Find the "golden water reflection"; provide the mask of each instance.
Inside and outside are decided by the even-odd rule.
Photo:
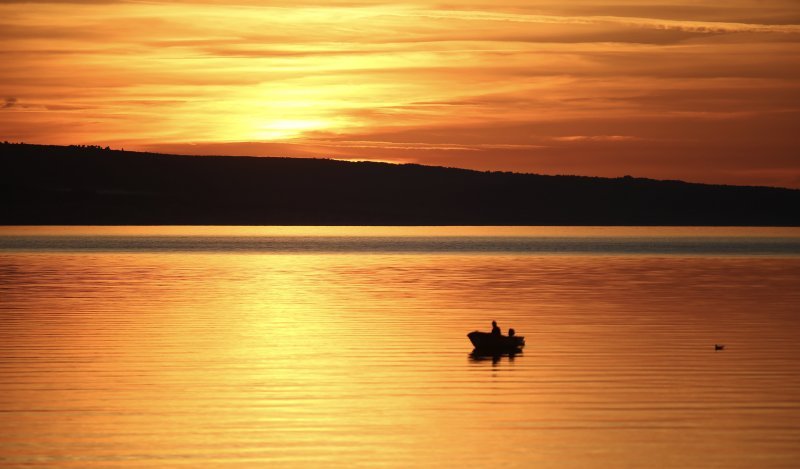
[[[790,467],[800,456],[800,352],[795,348],[800,330],[800,259],[720,257],[473,255],[336,254],[58,253],[0,253],[0,462],[9,466],[30,464],[54,467],[209,465],[323,467],[445,465],[449,467],[650,467],[655,460],[662,467]],[[524,354],[494,360],[471,360],[467,331],[487,328],[492,319],[528,338]],[[713,343],[726,343],[726,351],[714,352]]]

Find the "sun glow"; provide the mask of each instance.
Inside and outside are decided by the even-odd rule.
[[[319,120],[308,120],[294,119],[292,120],[275,120],[266,122],[261,125],[262,130],[255,133],[254,137],[261,140],[283,140],[297,138],[303,135],[303,132],[324,130],[332,127],[329,123]]]

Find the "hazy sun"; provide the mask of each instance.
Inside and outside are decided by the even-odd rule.
[[[305,132],[326,130],[332,127],[331,123],[320,119],[276,119],[262,122],[258,125],[253,137],[260,140],[283,140],[301,137]]]

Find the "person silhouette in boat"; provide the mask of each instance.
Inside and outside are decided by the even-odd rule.
[[[498,326],[496,322],[497,321],[492,321],[492,327],[491,334],[499,336],[502,335],[501,330]]]

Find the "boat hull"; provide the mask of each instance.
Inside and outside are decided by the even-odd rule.
[[[489,351],[501,353],[509,353],[518,352],[524,347],[525,343],[524,337],[518,336],[510,336],[498,335],[484,332],[474,331],[467,334],[467,336],[475,348],[482,351]]]

